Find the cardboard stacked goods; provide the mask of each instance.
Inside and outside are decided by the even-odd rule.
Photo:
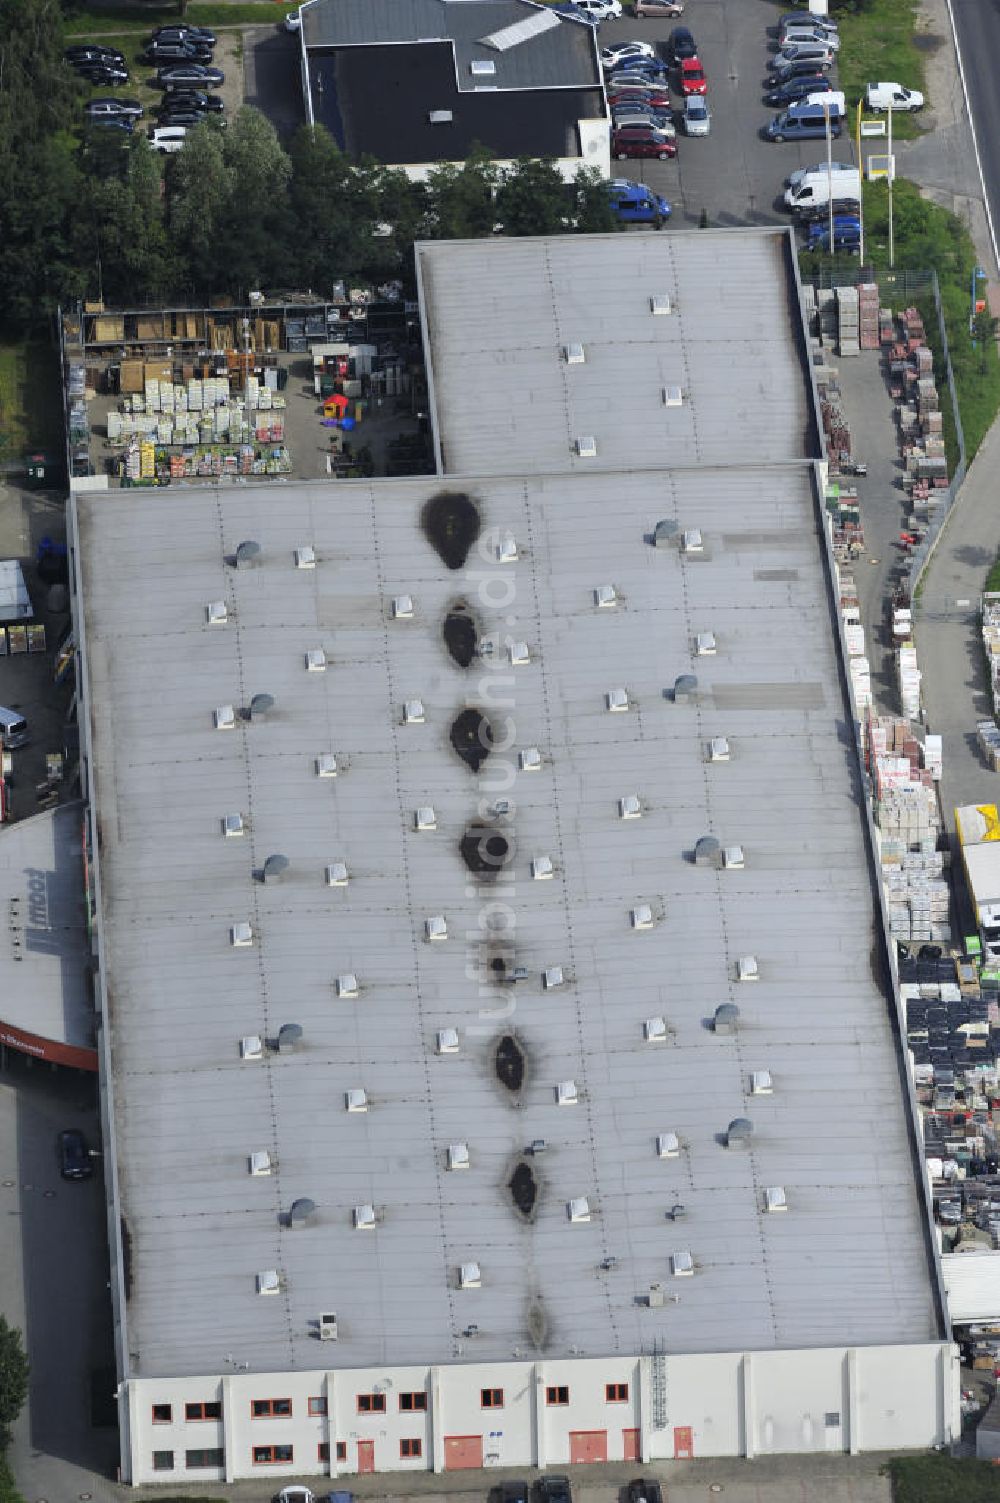
[[[1000,771],[1000,731],[995,720],[991,720],[977,723],[977,742],[985,759],[992,770]]]
[[[995,715],[1000,707],[1000,592],[984,592],[981,598],[981,631],[990,677],[992,699]]]
[[[921,674],[918,667],[915,647],[909,642],[900,645],[896,652],[897,673],[902,710],[904,715],[910,718],[917,718],[920,710],[920,690]]]
[[[860,283],[858,289],[859,311],[859,341],[861,350],[875,350],[879,348],[880,338],[880,312],[878,304],[878,283]]]

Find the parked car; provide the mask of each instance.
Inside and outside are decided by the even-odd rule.
[[[650,44],[640,41],[630,41],[603,48],[600,54],[600,61],[605,71],[610,71],[620,66],[629,59],[648,58],[656,58],[655,50]]]
[[[90,99],[84,105],[85,116],[90,120],[105,118],[127,118],[140,119],[143,114],[143,107],[138,100],[111,98]]]
[[[838,52],[840,45],[840,39],[837,33],[816,28],[806,24],[785,28],[779,34],[778,47],[782,49],[792,44],[805,43],[817,43],[828,47],[834,52]]]
[[[813,223],[828,222],[830,204],[826,203],[806,203],[793,209],[797,223],[804,226]],[[855,198],[846,197],[844,198],[834,198],[832,208],[835,217],[860,217],[860,202]]]
[[[778,20],[779,31],[786,26],[806,23],[815,27],[839,33],[839,24],[835,17],[815,15],[808,11],[798,10],[784,13]]]
[[[605,88],[613,86],[616,80],[632,82],[640,81],[665,87],[669,84],[669,72],[666,66],[656,61],[646,59],[616,69],[605,78]]]
[[[489,1490],[489,1503],[529,1503],[529,1484],[523,1480],[515,1479],[496,1485]]]
[[[57,1142],[61,1178],[68,1180],[79,1180],[92,1177],[94,1170],[89,1148],[84,1134],[79,1129],[67,1129],[59,1133]]]
[[[292,33],[297,33],[301,28],[301,13],[297,10],[286,14],[281,24],[284,31]]]
[[[707,78],[703,67],[698,57],[682,59],[679,71],[679,81],[680,91],[684,96],[697,95],[703,95],[707,93]]]
[[[834,218],[834,230],[833,249],[853,251],[860,249],[861,227],[860,219],[854,216],[842,216]],[[820,221],[809,226],[807,238],[807,250],[827,251],[830,249],[829,228],[828,222]]]
[[[656,1480],[638,1478],[629,1482],[627,1489],[627,1503],[662,1503],[662,1494],[660,1484]]]
[[[612,109],[612,129],[618,130],[626,126],[645,125],[671,139],[675,138],[676,132],[674,124],[666,113],[657,111],[641,102],[633,104],[622,104]]]
[[[196,88],[216,87],[222,85],[225,81],[223,72],[215,66],[192,63],[179,63],[158,69],[156,77],[156,86],[163,88],[182,86],[192,86]]]
[[[173,40],[186,38],[199,44],[214,47],[217,41],[216,34],[207,28],[191,25],[185,23],[158,27],[151,32],[151,39],[155,41],[166,39]]]
[[[773,107],[778,107],[792,103],[811,94],[832,90],[832,83],[828,76],[823,74],[810,74],[790,79],[780,87],[768,92],[765,97],[765,103]]]
[[[187,127],[180,125],[162,125],[150,129],[149,140],[152,148],[164,154],[172,154],[180,151],[184,144],[187,132]]]
[[[811,58],[792,63],[775,64],[764,85],[768,89],[777,88],[797,77],[810,76],[829,71],[832,67],[832,55],[827,63],[818,63]]]
[[[692,32],[686,27],[673,27],[668,40],[668,54],[675,65],[679,65],[685,58],[692,58],[697,56],[697,47]]]
[[[908,89],[897,83],[891,82],[868,83],[865,90],[865,104],[871,111],[914,111],[924,107],[924,96],[920,91]]]
[[[126,67],[109,63],[105,64],[88,64],[77,69],[80,76],[93,85],[103,87],[117,87],[128,83],[130,77]]]
[[[164,64],[175,62],[210,63],[213,57],[212,48],[181,40],[150,44],[143,55],[143,60],[148,64]]]
[[[638,18],[654,18],[661,17],[670,18],[680,16],[683,12],[684,7],[680,0],[635,0],[634,15]]]
[[[820,68],[833,67],[833,50],[821,42],[795,42],[783,47],[774,56],[774,68],[779,71],[784,64],[790,62],[809,61],[814,63]]]
[[[67,48],[64,52],[64,59],[74,66],[89,64],[111,63],[123,66],[125,62],[124,54],[113,48],[92,44],[79,44]]]
[[[793,115],[789,112],[778,115],[770,122],[765,133],[766,139],[776,142],[816,139],[825,139],[827,126],[824,111],[817,109],[806,114]],[[831,137],[835,139],[839,138],[842,132],[841,120],[835,117],[830,119],[829,126]]]
[[[664,198],[653,193],[646,185],[635,183],[627,179],[613,179],[607,184],[610,208],[621,223],[650,223],[658,226],[671,216],[672,210],[670,203]]]
[[[207,118],[205,112],[193,110],[185,110],[169,109],[158,114],[158,126],[163,127],[183,127],[190,130],[202,123]]]
[[[168,108],[193,110],[208,113],[221,113],[224,109],[224,102],[218,94],[187,90],[173,89],[166,92],[159,107],[160,111]]]
[[[656,158],[660,160],[669,160],[677,155],[677,147],[675,141],[648,127],[630,126],[612,131],[611,142],[611,154],[618,160],[625,160],[631,158]]]
[[[623,8],[620,0],[574,0],[574,9],[589,19],[597,23],[610,19],[620,19],[623,14]]]
[[[535,1482],[534,1491],[536,1503],[572,1503],[572,1494],[569,1480],[565,1475],[543,1474]]]
[[[706,136],[710,133],[711,117],[707,102],[703,95],[690,95],[685,102],[684,125],[685,133],[690,136]]]
[[[670,97],[668,92],[664,89],[657,88],[623,87],[608,95],[609,105],[614,106],[631,102],[642,102],[656,109],[666,110],[670,108]]]
[[[849,173],[857,174],[858,170],[853,163],[833,161],[829,164],[824,161],[806,166],[793,171],[786,180],[790,191],[794,192],[805,179],[827,174],[829,170],[833,175]]]

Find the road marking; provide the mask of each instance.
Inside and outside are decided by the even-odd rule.
[[[956,607],[963,608],[971,607],[971,599],[956,599]]]
[[[953,0],[946,0],[961,83],[972,136],[976,163],[983,192],[983,200],[994,256],[994,264],[1000,271],[1000,253],[983,172],[982,163],[976,131],[966,80],[953,8]]]

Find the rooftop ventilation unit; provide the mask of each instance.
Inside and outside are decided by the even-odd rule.
[[[263,1039],[258,1034],[241,1037],[239,1044],[240,1057],[245,1060],[259,1060],[263,1058],[264,1050]]]
[[[290,1053],[295,1052],[303,1037],[303,1030],[301,1026],[295,1023],[287,1023],[280,1027],[277,1040],[277,1048],[280,1053]]]
[[[549,990],[563,985],[565,980],[563,968],[560,966],[553,966],[543,971],[542,976],[542,981],[543,989]]]
[[[403,707],[402,724],[423,724],[425,720],[424,706],[421,700],[413,699],[405,702]]]
[[[746,1118],[736,1118],[729,1123],[726,1135],[726,1140],[728,1148],[748,1148],[750,1144],[753,1130],[751,1121]]]
[[[278,1270],[272,1269],[256,1273],[256,1291],[259,1296],[276,1295],[280,1292],[281,1284],[281,1278]]]
[[[237,838],[243,836],[245,829],[243,816],[239,813],[225,815],[222,820],[222,831],[225,838]]]
[[[578,1104],[579,1098],[577,1086],[574,1080],[567,1080],[557,1084],[555,1088],[556,1102],[558,1106],[574,1106]]]
[[[348,870],[346,863],[339,861],[325,865],[325,882],[328,887],[346,887],[349,881]]]
[[[663,519],[656,524],[653,534],[653,543],[655,547],[660,548],[668,547],[674,543],[679,529],[676,521],[669,519]]]
[[[680,1146],[677,1133],[669,1132],[656,1136],[656,1153],[659,1158],[675,1158],[679,1156]]]
[[[592,435],[583,435],[576,438],[574,446],[575,452],[578,457],[596,457],[597,453],[597,447],[596,438]]]
[[[289,868],[288,858],[278,853],[267,856],[262,871],[262,879],[265,884],[276,884],[281,882]]]
[[[322,778],[332,778],[337,776],[338,771],[336,755],[332,753],[323,753],[315,759],[315,767],[316,775]]]
[[[269,1176],[272,1172],[272,1161],[270,1153],[265,1150],[259,1150],[251,1153],[248,1160],[248,1166],[249,1174],[254,1177],[262,1177]]]
[[[373,1204],[361,1204],[353,1208],[352,1218],[354,1228],[358,1230],[370,1230],[376,1228],[376,1214]]]
[[[470,1159],[468,1145],[463,1142],[448,1145],[446,1156],[446,1168],[450,1171],[458,1171],[470,1169]]]
[[[713,1021],[714,1032],[718,1034],[730,1034],[736,1031],[739,1018],[739,1009],[732,1003],[719,1004],[715,1010]]]
[[[237,546],[234,558],[234,565],[237,569],[258,566],[261,560],[262,552],[260,545],[256,541],[248,540],[242,542]]]
[[[673,306],[670,296],[666,294],[658,294],[650,297],[649,302],[650,313],[654,316],[663,316],[670,315],[673,310]]]
[[[558,14],[545,8],[540,8],[526,18],[510,24],[479,39],[480,44],[502,53],[559,25],[561,20]]]
[[[654,928],[654,919],[651,905],[640,904],[629,910],[630,925],[633,930],[648,930]]]
[[[690,1250],[677,1250],[671,1254],[671,1272],[674,1277],[681,1277],[692,1276],[694,1272],[694,1261]]]
[[[217,730],[223,731],[235,728],[236,722],[236,713],[233,705],[229,704],[218,707],[214,712],[214,725]]]
[[[683,398],[682,387],[675,385],[667,385],[662,388],[662,399],[663,405],[669,408],[680,408],[683,404]]]
[[[439,109],[428,112],[428,122],[433,125],[441,125],[453,122],[453,111],[446,109]]]
[[[416,809],[414,816],[414,828],[418,831],[432,831],[437,829],[436,815],[433,806],[423,806]]]
[[[530,654],[528,644],[522,641],[508,643],[508,655],[511,666],[523,666],[530,663]]]
[[[610,584],[598,586],[594,591],[594,602],[597,607],[606,609],[616,607],[618,600],[618,595],[614,585]]]
[[[327,665],[327,660],[325,651],[320,648],[308,650],[305,655],[305,665],[308,672],[325,672]]]
[[[212,625],[226,624],[228,620],[228,611],[225,601],[217,601],[207,604],[206,609],[207,624]]]
[[[675,680],[673,690],[673,699],[675,703],[688,703],[693,701],[697,698],[698,681],[696,676],[692,674],[681,674]]]
[[[275,706],[275,700],[272,695],[263,692],[254,695],[251,699],[248,710],[248,716],[251,721],[261,721],[266,719]]]
[[[635,794],[623,796],[618,802],[619,817],[624,820],[640,818],[642,813],[640,798]]]
[[[470,74],[474,77],[485,77],[494,76],[496,71],[496,65],[493,60],[485,59],[472,59],[470,63]]]
[[[563,346],[563,359],[567,365],[579,365],[585,363],[586,359],[584,348],[582,344],[578,343],[571,343]]]
[[[773,1093],[773,1081],[770,1071],[766,1070],[752,1071],[750,1086],[751,1095],[769,1095]]]
[[[646,1043],[665,1043],[667,1038],[666,1020],[661,1016],[645,1019],[643,1026],[643,1035]]]
[[[305,545],[294,550],[294,564],[297,569],[314,569],[316,565],[316,554],[314,548],[310,545]]]
[[[247,947],[253,944],[253,930],[250,922],[242,921],[236,923],[230,927],[230,942],[232,947]]]
[[[695,641],[695,651],[697,656],[712,656],[717,654],[717,641],[713,632],[704,632],[696,634]]]
[[[718,864],[721,850],[719,841],[714,836],[706,835],[697,840],[694,850],[694,858],[696,866],[714,866]]]
[[[401,595],[393,598],[392,603],[392,615],[394,619],[409,619],[413,617],[414,611],[413,598],[408,595]]]
[[[531,871],[532,879],[537,881],[553,879],[554,869],[551,859],[547,856],[542,856],[531,859]]]
[[[497,562],[506,563],[517,561],[519,554],[518,546],[516,540],[512,534],[506,533],[499,539],[496,549]]]
[[[481,1287],[482,1281],[480,1265],[474,1261],[460,1265],[458,1272],[458,1284],[461,1289],[472,1289]]]
[[[445,1028],[438,1031],[436,1037],[436,1052],[440,1055],[459,1053],[460,1048],[458,1031],[453,1028]]]
[[[340,999],[354,998],[359,995],[359,987],[357,975],[353,973],[344,973],[336,977],[335,985],[336,996]]]
[[[447,937],[447,923],[444,915],[435,915],[425,919],[425,937],[428,942],[444,941]]]
[[[787,1201],[785,1189],[781,1186],[765,1187],[764,1196],[764,1212],[769,1213],[775,1213],[787,1211]]]
[[[695,528],[686,530],[681,535],[681,551],[686,555],[696,555],[704,553],[704,542],[702,533],[700,529]]]
[[[724,847],[722,855],[722,864],[725,869],[734,870],[741,870],[745,868],[745,855],[743,847],[738,845]]]
[[[335,1312],[324,1312],[318,1316],[318,1336],[321,1341],[337,1340],[339,1335],[337,1316]]]
[[[654,1284],[650,1286],[646,1299],[647,1307],[651,1309],[658,1309],[664,1307],[665,1299],[663,1288],[660,1284]]]
[[[736,980],[742,982],[752,982],[759,980],[759,969],[756,957],[752,955],[748,955],[739,958],[736,962]]]
[[[673,1222],[678,1222],[686,1218],[687,1213],[687,1209],[685,1205],[681,1203],[676,1203],[665,1213],[667,1218]]]
[[[708,744],[708,760],[714,763],[730,761],[731,751],[729,740],[724,737],[718,737],[710,740]]]
[[[295,1200],[290,1207],[287,1220],[290,1229],[299,1229],[309,1224],[317,1209],[315,1202],[308,1198],[303,1197]]]
[[[369,1109],[369,1101],[366,1091],[360,1088],[352,1088],[345,1093],[345,1108],[348,1113],[366,1113]]]
[[[629,700],[627,688],[619,687],[607,691],[605,696],[606,710],[611,713],[620,713],[629,710]]]
[[[589,1200],[585,1197],[577,1197],[570,1200],[567,1204],[567,1214],[570,1221],[576,1223],[590,1222],[591,1216],[591,1211]]]
[[[519,762],[520,770],[528,772],[540,770],[541,764],[541,756],[537,747],[528,747],[521,750],[519,754]]]

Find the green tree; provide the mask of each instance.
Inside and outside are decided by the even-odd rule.
[[[573,208],[572,191],[562,179],[552,158],[519,158],[505,175],[497,194],[498,219],[503,223],[505,234],[518,236],[555,234],[568,228]]]
[[[373,212],[375,207],[354,168],[324,127],[302,127],[293,138],[290,150],[292,172],[289,191],[291,209],[290,232],[292,270],[300,285],[326,293],[334,277],[359,275],[364,258],[365,212]]]
[[[578,172],[575,185],[576,195],[576,229],[584,233],[606,232],[624,228],[611,208],[606,182],[597,169],[585,168]]]
[[[501,175],[487,149],[476,146],[462,165],[444,164],[432,170],[427,177],[427,215],[426,232],[430,238],[457,239],[482,237],[491,234],[497,218],[495,199]]]
[[[187,134],[182,151],[171,157],[167,178],[167,225],[172,243],[184,255],[188,277],[196,296],[206,298],[225,285],[225,268],[221,263],[218,249],[222,225],[229,208],[231,175],[224,157],[221,134],[206,122]]]
[[[272,124],[260,111],[245,105],[237,111],[223,137],[223,158],[228,172],[229,194],[222,221],[217,228],[217,252],[228,290],[243,296],[251,289],[287,279],[289,256],[288,184],[293,168]]]
[[[5,1450],[9,1442],[11,1428],[22,1408],[28,1393],[29,1366],[23,1347],[20,1331],[10,1326],[4,1316],[0,1315],[0,1451]]]
[[[90,180],[78,223],[82,262],[88,266],[99,265],[101,294],[110,303],[160,302],[170,293],[176,281],[176,259],[170,246],[165,225],[159,161],[144,137],[135,137],[120,154],[122,170]]]

